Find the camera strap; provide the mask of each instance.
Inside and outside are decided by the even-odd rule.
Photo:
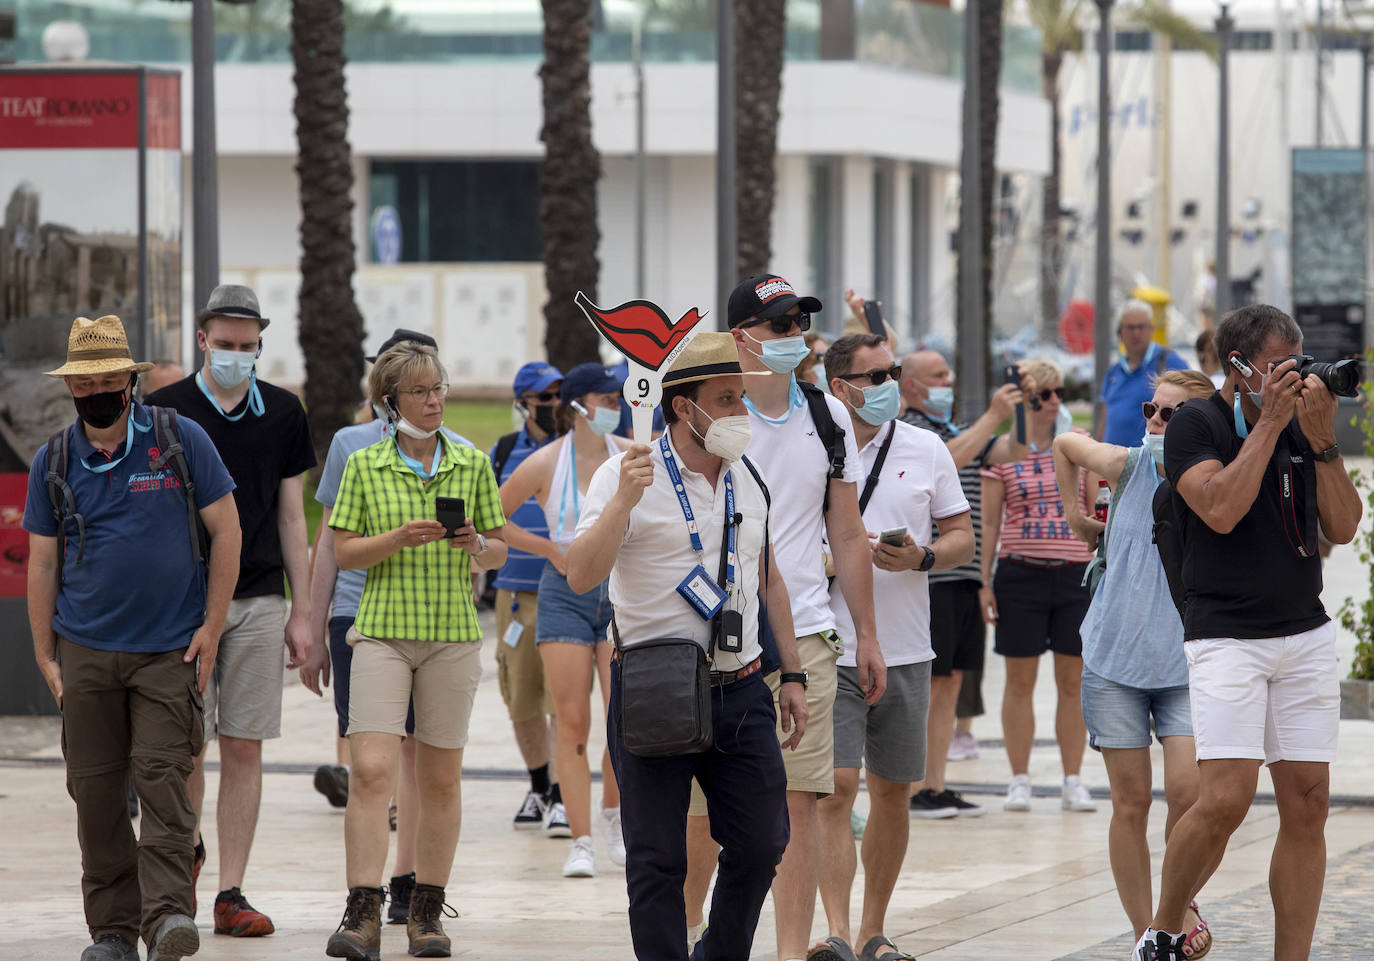
[[[1281,435],[1272,458],[1279,477],[1280,511],[1285,534],[1294,552],[1303,558],[1315,556],[1318,542],[1317,533],[1317,512],[1315,484],[1304,479],[1302,494],[1303,506],[1301,516],[1297,507],[1298,493],[1295,489],[1299,465],[1305,463],[1304,455],[1292,455],[1290,444],[1291,424]]]

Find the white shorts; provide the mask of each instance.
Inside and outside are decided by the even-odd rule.
[[[1198,760],[1252,758],[1268,764],[1281,760],[1328,763],[1336,759],[1340,696],[1334,624],[1329,622],[1302,634],[1264,639],[1207,638],[1184,643],[1188,666],[1192,719]]]

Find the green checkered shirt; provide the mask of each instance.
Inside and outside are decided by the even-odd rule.
[[[436,518],[436,497],[462,497],[469,517],[480,533],[505,524],[497,485],[488,455],[474,448],[454,443],[441,435],[442,456],[434,478],[426,484],[402,459],[393,438],[352,453],[345,467],[329,522],[332,528],[351,531],[365,537],[386,533],[412,520]],[[415,547],[403,548],[368,570],[355,625],[359,633],[376,638],[450,642],[481,640],[482,634],[473,600],[469,554],[442,540]]]

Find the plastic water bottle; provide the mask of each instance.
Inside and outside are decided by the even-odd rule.
[[[1099,521],[1105,524],[1107,520],[1109,506],[1111,499],[1111,491],[1107,481],[1099,479],[1099,486],[1094,506],[1094,517]]]

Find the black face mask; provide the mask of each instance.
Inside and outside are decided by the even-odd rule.
[[[532,418],[536,426],[546,434],[551,435],[556,433],[555,413],[553,406],[543,405],[532,405],[530,409]]]
[[[97,429],[107,428],[114,424],[129,405],[129,395],[132,384],[117,391],[92,394],[82,397],[73,397],[73,401],[78,417],[86,424]]]

